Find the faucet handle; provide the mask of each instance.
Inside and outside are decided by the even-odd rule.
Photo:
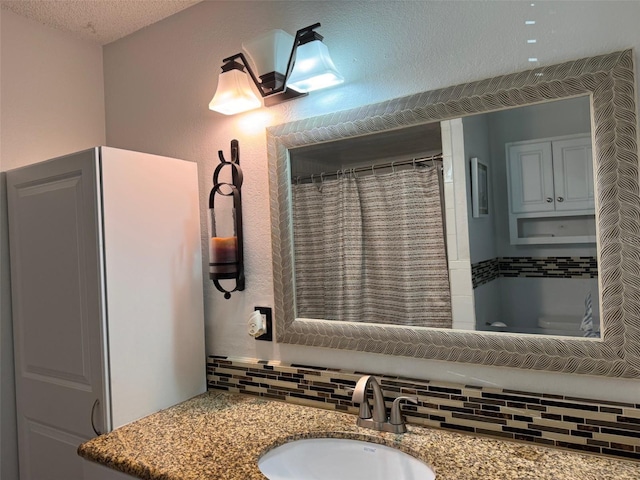
[[[418,397],[401,396],[394,399],[392,406],[390,418],[389,423],[393,425],[400,425],[404,424],[404,420],[401,413],[400,406],[400,401],[407,401],[417,405],[418,401]]]

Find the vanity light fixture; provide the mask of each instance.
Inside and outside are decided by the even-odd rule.
[[[243,44],[243,48],[249,56],[259,74],[259,80],[243,53],[239,53],[223,59],[223,64],[215,94],[209,105],[210,109],[226,115],[231,115],[261,107],[260,99],[256,96],[249,80],[254,84],[264,101],[265,106],[270,106],[305,95],[310,92],[342,83],[344,80],[336,68],[329,54],[327,46],[322,42],[323,37],[314,31],[321,25],[317,23],[296,31],[295,38],[280,30],[274,30]]]
[[[243,243],[241,197],[240,193],[243,177],[239,164],[239,143],[234,138],[231,142],[231,160],[227,162],[221,149],[218,153],[220,163],[216,166],[213,176],[213,187],[210,193],[209,202],[210,223],[209,276],[217,290],[224,294],[225,299],[229,299],[232,292],[245,290],[245,281],[243,265]],[[226,167],[230,168],[231,183],[221,181],[219,177],[221,170]],[[231,197],[232,203],[225,208],[220,206],[219,201],[216,209],[216,198],[222,200],[223,197]],[[235,286],[234,290],[228,290],[221,285],[220,280],[235,280]]]

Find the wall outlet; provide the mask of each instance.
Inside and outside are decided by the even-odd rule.
[[[255,307],[254,310],[259,311],[263,315],[264,323],[266,326],[266,333],[262,335],[254,338],[257,340],[268,341],[273,341],[273,336],[272,331],[273,333],[272,316],[272,309],[268,307]]]

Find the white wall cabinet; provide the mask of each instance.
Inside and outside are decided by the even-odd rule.
[[[205,391],[203,290],[196,163],[105,147],[100,147],[7,172],[7,183],[16,380],[17,412],[21,480],[83,479],[83,464],[76,451],[79,444],[95,436],[95,431],[106,432]]]
[[[511,244],[556,243],[574,243],[595,242],[595,214],[594,181],[591,139],[590,134],[506,144],[507,167],[509,198],[510,232]]]
[[[594,207],[594,190],[591,139],[589,135],[580,137],[530,143],[513,143],[507,145],[508,170],[511,206],[509,210],[513,213],[560,211],[592,211]]]

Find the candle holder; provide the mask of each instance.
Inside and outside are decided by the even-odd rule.
[[[231,142],[231,161],[225,160],[222,150],[218,151],[220,164],[216,166],[213,175],[213,186],[209,198],[210,227],[209,260],[209,276],[218,291],[224,293],[225,299],[229,299],[233,291],[244,291],[245,285],[243,262],[242,218],[241,199],[241,188],[243,177],[239,164],[239,143],[234,138]],[[220,172],[225,168],[230,169],[231,183],[219,181]],[[228,290],[221,285],[220,280],[235,280],[235,288]],[[231,204],[224,208],[220,203],[225,196],[231,198]],[[216,198],[220,199],[216,207]]]

